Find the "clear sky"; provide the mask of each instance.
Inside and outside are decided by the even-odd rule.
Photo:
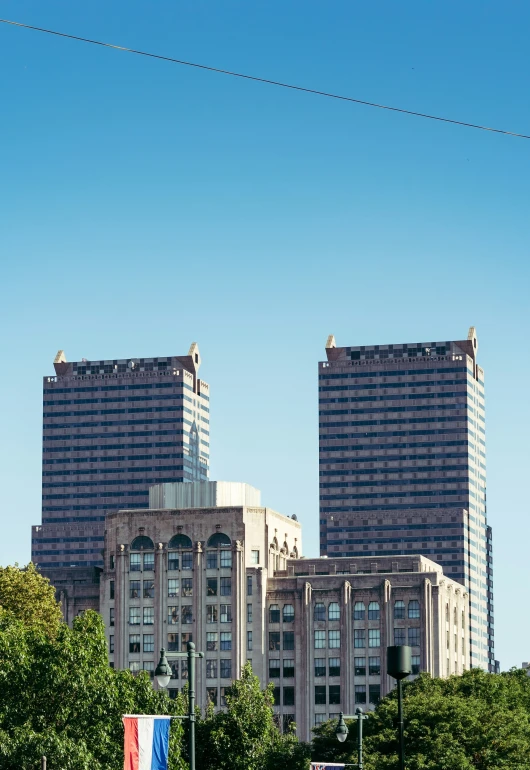
[[[29,560],[31,524],[40,523],[41,377],[52,373],[54,353],[62,347],[70,360],[181,354],[196,340],[203,356],[202,377],[211,384],[211,478],[247,481],[262,489],[264,503],[303,521],[305,554],[318,554],[317,371],[328,333],[335,333],[338,346],[466,338],[469,325],[476,325],[487,387],[488,515],[494,530],[496,653],[504,669],[530,659],[528,602],[530,523],[526,478],[529,462],[529,312],[530,142],[292,92],[0,25],[0,352],[4,373],[0,381],[1,564]],[[256,75],[530,134],[528,31],[530,7],[526,2],[380,2],[292,0],[159,0],[151,3],[134,0],[0,0],[1,17]]]

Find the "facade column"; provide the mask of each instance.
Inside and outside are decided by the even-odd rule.
[[[353,618],[351,606],[352,604],[352,588],[349,581],[344,581],[341,588],[340,600],[341,634],[341,679],[343,690],[341,693],[341,702],[343,712],[353,714],[354,700],[354,693],[353,676],[354,668],[352,664],[354,652],[353,647]]]
[[[155,563],[154,567],[155,573],[154,623],[154,643],[155,667],[158,660],[158,656],[159,652],[162,647],[167,648],[167,636],[164,632],[166,625],[167,617],[167,583],[166,579],[167,571],[167,556],[166,545],[160,542],[155,545]]]
[[[194,545],[193,562],[192,631],[192,639],[198,651],[206,652],[206,643],[204,609],[204,600],[206,596],[204,554],[202,541],[196,541]],[[196,659],[195,675],[196,703],[201,708],[206,707],[206,682],[205,659]]]
[[[128,608],[129,600],[127,588],[128,564],[128,545],[119,544],[115,560],[116,573],[115,584],[115,624],[113,632],[114,633],[115,651],[114,656],[115,664],[115,668],[128,668]],[[109,623],[109,617],[104,622]]]
[[[420,630],[421,634],[420,643],[420,665],[423,664],[424,670],[432,675],[435,675],[434,669],[433,650],[433,634],[432,611],[432,585],[430,580],[426,579],[423,582],[423,599],[420,610],[421,618]]]
[[[240,677],[242,668],[246,660],[246,604],[244,550],[243,541],[236,540],[232,547],[232,670],[233,679]]]
[[[385,697],[393,688],[395,684],[394,680],[389,677],[387,673],[387,657],[386,650],[388,646],[393,646],[394,642],[393,635],[393,625],[392,586],[390,580],[384,580],[382,585],[381,600],[382,604],[381,619],[381,642],[380,651],[381,673],[380,677],[381,689],[381,697]]]
[[[302,614],[300,628],[300,647],[305,650],[305,658],[307,669],[297,673],[299,684],[298,688],[300,692],[300,725],[306,727],[301,730],[305,736],[310,736],[314,721],[314,692],[309,691],[308,683],[314,680],[313,671],[314,671],[313,626],[312,587],[309,582],[305,582],[301,602]]]

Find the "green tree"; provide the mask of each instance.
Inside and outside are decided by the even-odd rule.
[[[434,679],[425,674],[404,686],[405,737],[407,770],[521,770],[530,767],[530,679],[522,669],[495,675],[475,669],[447,679]],[[366,770],[397,770],[398,766],[396,721],[397,715],[397,699],[394,691],[379,704],[364,726],[365,739],[364,752]],[[334,733],[336,722],[331,722],[316,729],[312,748],[313,760],[355,762],[355,729],[351,729],[345,744],[339,744]]]
[[[226,710],[215,713],[211,707],[207,710],[205,719],[198,722],[198,740],[197,765],[202,770],[283,770],[287,763],[290,770],[306,770],[309,760],[309,748],[298,742],[293,734],[282,735],[275,724],[273,709],[273,685],[262,691],[258,677],[253,674],[251,666],[248,662],[243,668],[241,678],[233,682],[226,694]]]
[[[25,625],[10,612],[2,611],[0,615],[0,767],[4,770],[35,770],[43,753],[48,757],[49,767],[64,770],[120,770],[123,766],[123,736],[122,715],[127,713],[182,714],[182,699],[171,701],[165,692],[155,691],[147,673],[134,676],[128,671],[114,671],[108,664],[107,647],[102,620],[97,613],[89,611],[75,620],[72,630],[64,623],[59,624],[55,637],[50,637],[43,628]],[[171,727],[170,750],[170,770],[185,770],[186,766],[181,754],[182,727],[179,720],[174,720]]]
[[[59,603],[55,600],[55,591],[49,580],[41,575],[33,563],[30,563],[22,569],[17,566],[0,567],[0,608],[12,613],[28,627],[42,628],[50,635],[55,635],[61,621],[61,611]]]

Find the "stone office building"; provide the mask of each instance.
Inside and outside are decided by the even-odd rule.
[[[312,727],[343,711],[351,714],[358,704],[367,709],[392,688],[393,682],[386,673],[385,649],[389,644],[411,644],[414,672],[427,671],[438,677],[460,672],[469,667],[468,596],[463,586],[444,575],[441,567],[423,556],[331,558],[304,559],[301,555],[301,526],[296,520],[260,506],[260,492],[246,485],[217,482],[157,485],[150,489],[151,509],[118,511],[107,515],[100,605],[107,627],[111,665],[154,673],[161,646],[166,648],[174,673],[170,686],[172,693],[184,686],[188,674],[185,659],[171,660],[171,652],[183,650],[191,639],[206,654],[197,671],[197,703],[204,708],[209,699],[218,707],[223,707],[225,690],[248,659],[263,685],[274,682],[277,717],[283,726],[295,721],[300,739],[309,739]]]

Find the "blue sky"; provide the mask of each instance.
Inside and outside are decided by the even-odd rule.
[[[0,312],[3,376],[0,381],[0,464],[3,495],[0,564],[29,560],[31,524],[40,522],[41,376],[52,373],[53,356],[62,347],[70,359],[183,354],[197,340],[212,393],[212,478],[247,481],[262,489],[264,503],[303,521],[305,554],[318,554],[317,369],[328,333],[335,333],[338,346],[466,338],[469,325],[478,327],[480,362],[487,372],[488,516],[494,528],[496,644],[503,669],[529,659],[530,615],[526,612],[530,531],[525,478],[528,471],[529,283],[530,141],[461,128],[256,84],[0,25]],[[525,2],[289,2],[139,1],[0,0],[1,17],[269,78],[530,134],[528,32],[530,8]]]

